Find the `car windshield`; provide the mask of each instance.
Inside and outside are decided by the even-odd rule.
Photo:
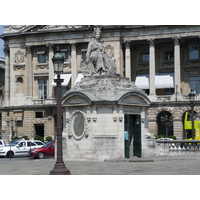
[[[49,146],[52,142],[51,140],[50,142],[49,142],[44,145],[43,144],[43,148],[45,148]]]
[[[18,141],[14,141],[8,144],[10,146],[15,146],[20,142]]]

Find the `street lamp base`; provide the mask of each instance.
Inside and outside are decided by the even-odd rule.
[[[50,175],[71,175],[70,171],[68,170],[63,162],[59,163],[61,162],[56,162],[55,166],[54,167],[50,172]]]

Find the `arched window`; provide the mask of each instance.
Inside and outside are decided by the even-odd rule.
[[[173,117],[171,113],[167,111],[161,111],[157,116],[158,133],[158,135],[163,135],[165,137],[173,136],[174,135],[173,128]]]
[[[23,78],[21,77],[17,77],[16,82],[16,93],[18,94],[23,93]]]

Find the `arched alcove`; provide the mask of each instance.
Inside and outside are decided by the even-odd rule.
[[[174,135],[173,128],[173,117],[171,113],[167,111],[162,111],[158,113],[157,118],[158,134],[159,135],[163,135],[165,137],[169,137]]]

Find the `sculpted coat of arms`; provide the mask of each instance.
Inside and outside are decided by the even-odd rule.
[[[21,50],[18,50],[16,54],[15,52],[15,61],[18,65],[19,64],[24,62],[24,54],[25,53],[21,52]]]

